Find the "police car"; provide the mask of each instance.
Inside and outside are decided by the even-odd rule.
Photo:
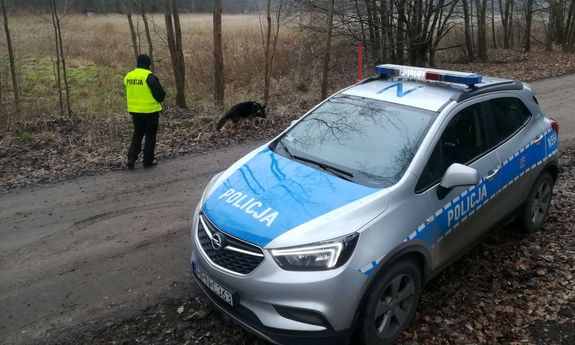
[[[480,76],[476,74],[392,65],[376,66],[377,77],[362,81],[337,93],[308,112],[274,140],[248,154],[209,182],[193,216],[193,274],[202,290],[222,310],[243,326],[271,342],[279,344],[347,344],[350,340],[362,344],[391,344],[413,319],[423,285],[496,225],[515,220],[528,232],[536,231],[544,225],[550,207],[553,187],[558,174],[558,124],[543,113],[529,87],[521,82]]]

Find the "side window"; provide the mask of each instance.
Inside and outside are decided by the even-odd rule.
[[[439,182],[448,168],[454,163],[467,164],[484,153],[489,147],[487,140],[482,111],[482,103],[469,106],[454,116],[445,129],[432,154],[417,184],[416,191],[420,192]]]
[[[489,100],[491,106],[496,133],[496,142],[498,144],[510,137],[522,127],[530,119],[531,115],[530,111],[528,109],[520,99],[511,97],[501,98]]]

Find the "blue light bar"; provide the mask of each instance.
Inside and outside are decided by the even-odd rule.
[[[387,77],[402,77],[412,79],[416,79],[447,82],[450,83],[463,84],[471,87],[482,82],[482,76],[478,74],[452,71],[445,70],[431,69],[398,65],[387,64],[376,66],[375,70],[377,74]]]

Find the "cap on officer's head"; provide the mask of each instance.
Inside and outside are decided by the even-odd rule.
[[[137,63],[138,67],[149,69],[151,65],[151,60],[149,56],[145,54],[142,54],[137,57]]]

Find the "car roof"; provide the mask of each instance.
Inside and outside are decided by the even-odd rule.
[[[473,96],[492,92],[508,90],[520,90],[524,87],[523,83],[511,80],[491,77],[483,77],[481,82],[472,86],[452,83],[407,78],[405,77],[391,77],[379,76],[381,77],[372,78],[359,82],[355,85],[343,90],[340,94],[355,96],[379,100],[396,104],[414,107],[435,112],[439,111],[448,103],[452,101],[460,102]]]

